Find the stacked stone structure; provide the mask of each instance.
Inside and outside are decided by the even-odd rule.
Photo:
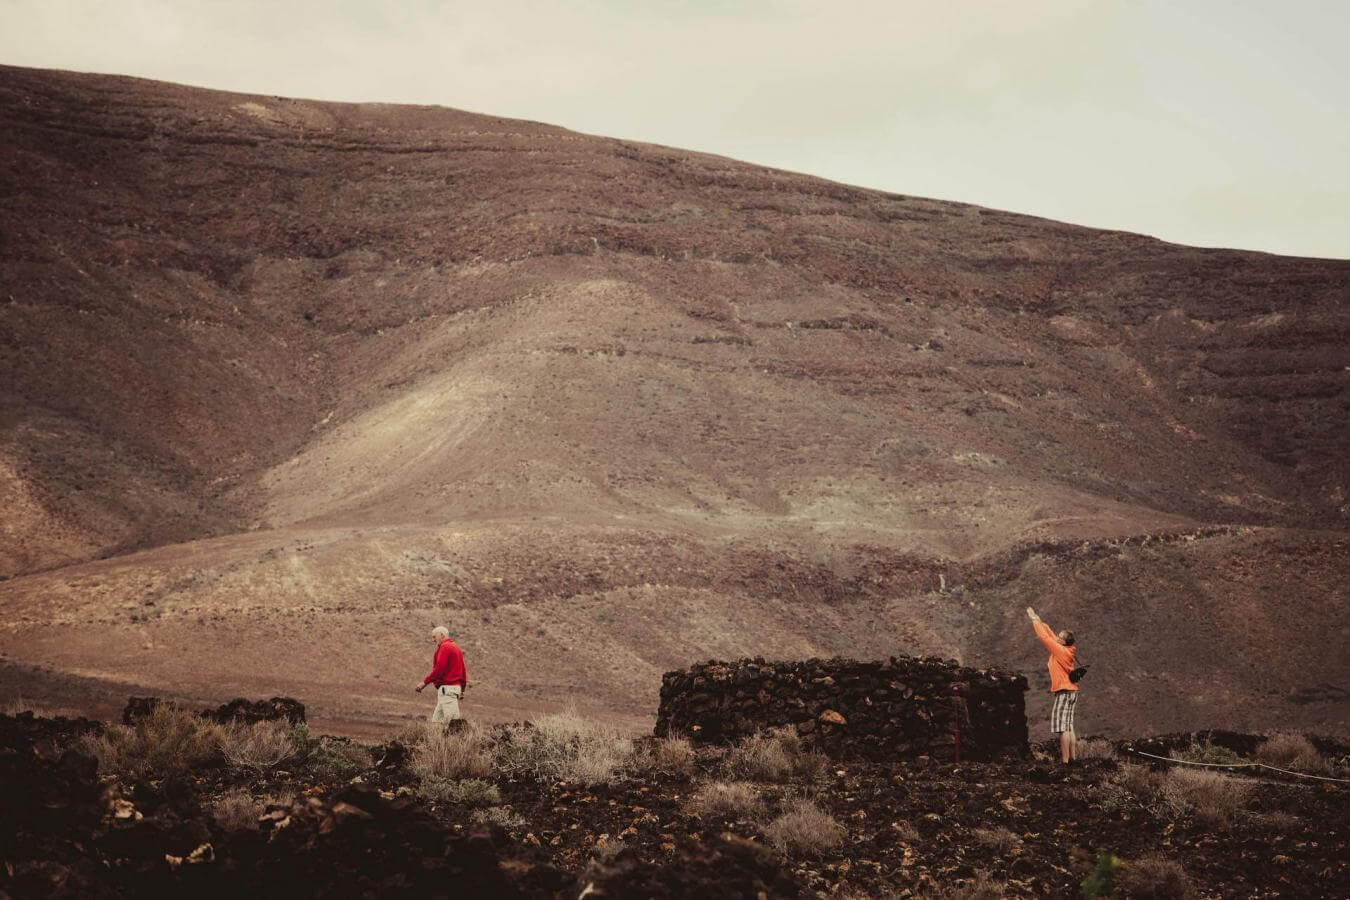
[[[892,657],[886,661],[860,661],[843,659],[770,662],[758,657],[729,662],[712,661],[663,675],[656,734],[683,734],[697,743],[729,743],[762,729],[790,726],[810,745],[836,756],[955,758],[958,743],[962,759],[985,759],[1027,752],[1028,738],[1024,695],[1029,686],[1024,675],[993,669],[978,669],[935,658]]]

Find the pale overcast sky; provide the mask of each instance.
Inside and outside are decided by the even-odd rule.
[[[718,0],[490,0],[329,0],[0,0],[0,63],[134,75],[222,89],[317,99],[435,104],[542,121],[588,132],[701,150],[888,191],[963,201],[1083,224],[1141,232],[1183,243],[1350,259],[1350,0]]]

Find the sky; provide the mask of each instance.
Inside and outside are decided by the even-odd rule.
[[[328,100],[433,104],[560,125],[574,130],[714,153],[890,192],[960,201],[1087,225],[1146,233],[1172,242],[1350,259],[1350,0],[594,0],[387,0],[0,0],[0,64],[132,75],[234,91]]]

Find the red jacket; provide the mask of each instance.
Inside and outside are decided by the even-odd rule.
[[[438,688],[445,685],[460,685],[462,690],[467,690],[467,672],[463,657],[462,651],[452,639],[446,639],[439,644],[434,654],[432,671],[424,679],[424,684],[433,684]]]

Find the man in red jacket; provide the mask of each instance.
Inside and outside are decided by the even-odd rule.
[[[432,670],[415,689],[419,693],[429,684],[435,685],[437,692],[437,703],[429,719],[433,723],[440,723],[460,719],[459,700],[467,689],[467,673],[461,649],[450,637],[447,629],[441,625],[432,630],[432,636],[437,645],[434,655]]]
[[[1050,689],[1054,697],[1051,713],[1051,732],[1058,735],[1062,762],[1067,765],[1077,755],[1076,736],[1074,729],[1074,714],[1078,697],[1078,686],[1068,677],[1076,666],[1075,637],[1071,631],[1063,630],[1057,633],[1041,620],[1032,608],[1028,607],[1026,611],[1037,636],[1050,654],[1047,666],[1050,677]]]

